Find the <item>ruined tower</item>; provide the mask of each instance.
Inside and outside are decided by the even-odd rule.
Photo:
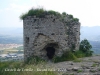
[[[45,17],[30,16],[26,16],[23,20],[24,36],[24,56],[25,60],[30,57],[37,56],[43,59],[51,59],[55,56],[61,56],[65,51],[74,50],[78,50],[79,46],[80,38],[80,25],[79,21],[75,18],[74,19],[71,15],[67,15],[62,18],[63,17],[58,17],[54,15],[45,15]]]

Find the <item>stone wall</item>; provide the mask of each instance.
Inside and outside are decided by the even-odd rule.
[[[48,15],[46,16],[44,17],[46,18],[38,18],[34,16],[30,16],[26,17],[23,21],[24,29],[24,56],[26,61],[28,57],[36,56],[40,57],[44,59],[48,59],[47,54],[46,48],[49,47],[53,47],[55,50],[55,54],[53,55],[57,56],[61,56],[66,50],[71,50],[73,46],[73,50],[77,50],[79,48],[80,34],[80,23],[78,22],[71,22],[70,17],[69,19],[67,15],[62,21],[62,19],[52,15]]]

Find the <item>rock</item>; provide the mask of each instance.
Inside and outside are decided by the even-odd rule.
[[[72,62],[70,65],[74,65]]]
[[[72,70],[74,71],[78,71],[79,69],[79,67],[73,67]]]

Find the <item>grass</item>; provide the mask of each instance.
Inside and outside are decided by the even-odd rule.
[[[77,60],[73,60],[73,62],[82,62],[82,59],[75,59]]]
[[[99,65],[95,63],[91,66],[94,67],[98,66]]]
[[[26,63],[20,62],[15,61],[17,62],[8,61],[10,62],[0,62],[0,74],[5,75],[57,75],[57,72],[48,70],[44,70],[48,67],[45,66],[46,62],[45,60],[38,58],[40,57],[33,56],[32,58],[28,58],[27,62]],[[84,54],[82,52],[78,51],[75,52],[67,51],[60,57],[57,56],[52,59],[54,63],[65,61],[70,61],[71,60],[75,62],[80,62],[82,61],[76,58],[84,57]],[[91,65],[94,67],[95,67],[98,65],[96,64]],[[41,71],[37,71],[38,68],[42,70]],[[81,72],[81,70],[77,71],[80,72]],[[11,69],[10,70],[10,71],[7,70]],[[50,68],[52,68],[51,66]]]
[[[56,75],[58,74],[54,71],[48,71],[50,70],[44,71],[37,71],[37,68],[41,68],[42,70],[42,67],[45,68],[47,67],[42,66],[46,64],[42,63],[37,65],[31,64],[33,65],[29,64],[31,65],[27,64],[22,63],[24,62],[13,62],[9,61],[11,62],[0,62],[0,74],[5,75]],[[8,72],[8,70],[9,70],[9,71]]]
[[[78,58],[70,51],[68,52],[67,50],[61,57],[57,56],[53,58],[53,62],[55,63],[65,61],[76,60]]]
[[[79,70],[77,71],[78,73],[83,72],[82,70]]]

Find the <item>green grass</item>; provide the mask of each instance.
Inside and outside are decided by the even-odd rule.
[[[81,58],[86,56],[85,55],[82,51],[78,50],[74,52],[74,54],[77,58]]]
[[[82,62],[82,60],[80,59],[75,59],[77,60],[73,60],[73,62]]]
[[[84,53],[80,50],[78,50],[74,52],[70,51],[68,51],[64,52],[64,53],[61,57],[57,56],[56,55],[53,59],[53,62],[58,63],[56,62],[68,61],[81,62],[83,61],[77,58],[80,58],[87,57],[85,53]]]
[[[60,57],[57,56],[53,58],[53,62],[56,62],[54,63],[65,61],[76,60],[77,58],[70,50],[69,52],[67,51]]]
[[[44,71],[37,71],[37,68],[42,68],[40,67],[47,68],[42,66],[46,64],[43,63],[36,65],[31,64],[33,65],[25,64],[22,62],[13,62],[9,61],[11,62],[0,62],[0,74],[5,75],[56,75],[58,74],[54,71],[48,71],[50,70]],[[8,71],[9,68],[10,71]],[[11,72],[11,70],[12,70],[12,71]],[[20,70],[20,71],[19,72],[19,70]]]
[[[94,67],[98,66],[99,65],[95,63],[91,66]]]
[[[30,57],[27,59],[26,64],[35,64],[36,65],[42,63],[46,63],[46,61],[36,56],[31,56],[33,57]]]
[[[79,70],[77,71],[78,73],[83,72],[82,70]]]

